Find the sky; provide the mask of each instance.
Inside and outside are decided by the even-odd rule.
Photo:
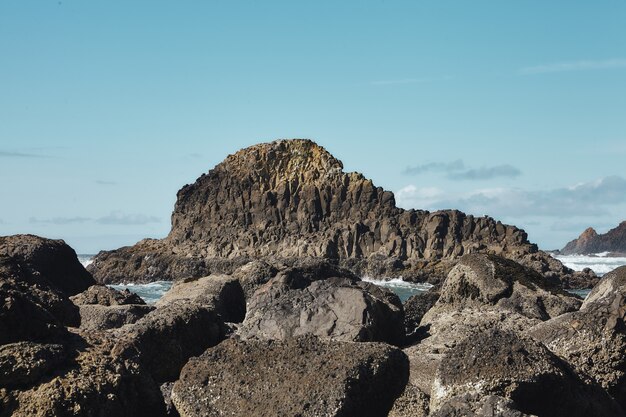
[[[560,248],[590,226],[604,233],[626,217],[626,1],[393,1],[150,1],[1,0],[0,11],[0,235],[28,233],[65,240],[81,254],[133,244],[143,238],[167,235],[177,190],[243,147],[280,138],[311,138],[342,160],[346,171],[359,171],[395,195],[399,206],[432,210],[454,208],[479,216],[487,215],[525,229],[530,239],[544,249]]]

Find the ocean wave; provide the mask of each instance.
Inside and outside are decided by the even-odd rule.
[[[596,254],[588,255],[555,255],[554,257],[562,262],[566,266],[576,271],[581,271],[586,268],[591,268],[597,275],[603,275],[621,266],[626,265],[626,257],[608,257],[608,251]]]
[[[79,261],[85,268],[92,263],[93,263],[93,259],[95,255],[82,254],[78,254],[77,256]]]
[[[108,286],[120,291],[127,290],[137,294],[140,297],[148,304],[155,304],[165,293],[171,289],[173,282],[171,281],[156,281],[149,283],[142,284],[132,283],[127,283],[111,285]]]
[[[373,278],[365,276],[367,277],[362,277],[362,281],[369,282],[379,286],[388,288],[395,293],[403,303],[412,295],[421,294],[430,290],[433,286],[427,283],[414,283],[405,281],[401,278],[394,278],[390,279],[380,278]]]

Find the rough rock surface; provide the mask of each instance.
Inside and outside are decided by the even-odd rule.
[[[618,226],[604,234],[599,234],[592,228],[587,229],[576,239],[568,243],[560,252],[562,255],[581,254],[591,254],[605,252],[626,253],[626,221],[622,221]]]
[[[248,313],[238,332],[242,338],[273,339],[282,340],[296,336],[311,334],[336,340],[353,341],[382,341],[394,344],[402,343],[404,336],[402,305],[398,297],[389,290],[370,283],[361,281],[347,273],[349,277],[332,277],[345,272],[334,269],[328,264],[323,263],[313,268],[294,268],[280,273],[254,294],[248,304]]]
[[[542,342],[552,351],[572,364],[582,376],[600,384],[604,388],[626,409],[626,328],[626,267],[620,267],[603,277],[599,284],[594,288],[585,301],[579,311],[567,314],[537,325],[527,332],[533,337]]]
[[[309,336],[285,341],[241,341],[230,339],[207,351],[199,357],[191,360],[185,367],[172,392],[173,402],[182,417],[234,415],[239,416],[270,416],[274,417],[301,416],[349,416],[378,417],[387,416],[395,399],[403,390],[408,371],[407,359],[400,351],[384,344],[325,341]]]
[[[435,304],[422,318],[417,334],[421,339],[419,343],[404,350],[411,360],[411,383],[430,396],[435,371],[448,351],[462,341],[477,333],[497,326],[516,332],[523,332],[541,322],[565,313],[577,310],[582,303],[579,299],[557,288],[555,283],[551,283],[534,271],[509,260],[491,255],[472,254],[464,256],[449,274],[440,291],[440,296]]]
[[[277,274],[279,270],[273,265],[265,261],[257,260],[248,263],[235,270],[233,273],[233,277],[237,279],[240,283],[244,292],[247,301],[259,287],[266,283]]]
[[[8,256],[18,261],[31,280],[36,280],[60,291],[64,294],[70,296],[86,290],[89,286],[95,284],[93,277],[85,269],[79,261],[74,250],[63,241],[47,239],[32,235],[14,235],[0,237],[0,255]]]
[[[180,301],[171,303],[153,311],[134,324],[128,325],[112,331],[117,344],[113,349],[113,354],[123,357],[137,355],[142,363],[151,374],[154,380],[159,384],[176,380],[182,368],[190,357],[199,355],[206,349],[217,344],[224,339],[225,331],[224,323],[215,311],[205,306]]]
[[[427,417],[429,414],[429,397],[419,389],[410,384],[408,384],[401,396],[396,399],[391,410],[388,415],[388,417]]]
[[[533,416],[523,413],[515,409],[515,404],[510,400],[502,397],[491,395],[481,396],[467,395],[453,397],[445,401],[430,417],[533,417]]]
[[[131,324],[136,322],[149,313],[154,310],[153,306],[130,304],[132,305],[121,305],[107,306],[95,305],[83,305],[79,306],[79,310],[81,318],[80,330],[103,330],[117,328],[121,327],[127,324]]]
[[[189,279],[175,283],[171,289],[156,303],[156,307],[161,307],[173,302],[184,301],[210,307],[216,311],[222,318],[226,322],[239,323],[243,321],[246,311],[246,302],[244,293],[242,287],[237,278],[225,275],[211,275],[211,276],[195,279]]]
[[[418,280],[443,278],[458,257],[470,253],[493,253],[524,262],[545,275],[564,279],[575,274],[529,241],[524,231],[486,217],[477,218],[455,210],[432,212],[400,209],[396,207],[393,193],[383,190],[358,173],[344,173],[342,163],[321,147],[309,140],[280,140],[250,147],[229,156],[207,174],[203,174],[194,184],[184,186],[178,193],[173,215],[171,232],[165,240],[145,240],[134,246],[100,253],[89,267],[98,281],[103,283],[125,280],[143,282],[160,279],[183,279],[223,272],[230,273],[250,260],[266,258],[312,257],[333,259],[361,274],[367,273],[405,276]]]
[[[14,258],[6,256],[0,256],[0,301],[0,344],[22,341],[44,341],[65,333],[64,325],[78,326],[80,319],[77,307],[62,293],[43,282],[37,277],[33,277],[24,265]]]
[[[137,294],[133,293],[126,289],[121,291],[102,285],[93,285],[83,292],[71,297],[70,298],[75,305],[92,305],[111,306],[128,305],[132,304],[139,305],[145,305],[146,303]]]
[[[0,388],[0,416],[5,417],[39,417],[62,416],[90,417],[97,416],[142,417],[160,417],[165,415],[165,408],[159,388],[133,358],[116,356],[111,353],[111,342],[105,338],[90,339],[73,335],[65,340],[67,351],[74,352],[73,357],[61,363],[59,356],[54,356],[56,362],[46,362],[41,366],[22,362],[53,351],[54,347],[46,346],[32,352],[25,350],[14,358],[20,362],[13,366],[14,371],[24,376],[24,372],[32,372],[21,380],[27,384],[10,390]]]
[[[424,294],[417,294],[409,297],[403,305],[405,316],[405,330],[407,338],[411,339],[418,328],[423,317],[436,303],[440,296],[438,289],[432,289]]]
[[[60,344],[41,344],[30,342],[19,342],[0,346],[0,388],[7,388],[11,389],[32,384],[64,362],[68,355],[66,348]]]
[[[451,398],[468,394],[483,397],[489,395],[499,396],[512,400],[516,409],[522,412],[539,416],[564,417],[587,416],[623,416],[623,410],[603,391],[596,386],[585,385],[569,367],[543,345],[529,338],[525,338],[508,331],[501,331],[496,328],[480,333],[460,343],[449,351],[438,368],[433,386],[430,404],[431,411],[435,411]]]

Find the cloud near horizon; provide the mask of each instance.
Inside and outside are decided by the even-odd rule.
[[[7,158],[42,158],[45,156],[35,154],[19,152],[9,151],[0,151],[0,157]]]
[[[417,208],[433,210],[442,209],[458,209],[476,215],[488,215],[496,217],[512,217],[523,218],[540,216],[551,217],[576,216],[593,216],[606,215],[610,206],[626,203],[626,179],[618,176],[610,176],[593,181],[577,184],[570,187],[547,190],[530,191],[517,188],[499,188],[477,189],[460,196],[452,196],[442,190],[429,188],[427,192],[412,185],[403,188],[396,193],[398,205],[407,208]]]
[[[585,60],[553,63],[527,67],[519,69],[518,73],[525,75],[563,72],[611,69],[615,69],[626,68],[626,59],[607,59],[605,60]]]
[[[149,216],[141,214],[125,214],[119,211],[115,211],[106,216],[96,219],[96,223],[106,225],[144,225],[154,223],[160,223],[160,218],[153,216]]]
[[[470,168],[466,166],[463,160],[459,159],[454,161],[445,163],[439,162],[434,162],[405,168],[402,173],[406,175],[418,175],[429,172],[438,172],[446,174],[446,177],[453,180],[468,180],[472,181],[477,180],[487,180],[500,177],[513,178],[520,176],[522,174],[521,170],[509,164],[498,165],[489,167],[485,166],[478,168]]]
[[[161,220],[157,217],[140,214],[125,214],[119,211],[113,211],[109,215],[97,218],[83,217],[56,217],[48,219],[40,219],[32,216],[29,220],[29,224],[43,224],[64,225],[88,223],[94,223],[104,225],[144,225],[154,223],[160,223]]]

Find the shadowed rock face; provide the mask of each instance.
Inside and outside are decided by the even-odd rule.
[[[581,375],[599,384],[609,392],[622,406],[626,408],[626,357],[624,353],[626,349],[626,267],[620,267],[603,277],[599,284],[594,288],[578,311],[563,315],[537,325],[529,330],[528,334],[545,344],[552,351],[569,362]]]
[[[408,364],[406,357],[401,351],[384,344],[325,341],[310,336],[282,341],[242,341],[230,339],[194,358],[185,366],[172,391],[172,399],[181,417],[206,416],[302,416],[328,417],[351,416],[376,417],[387,416],[395,398],[401,393],[407,378]]]
[[[342,163],[321,147],[309,140],[281,140],[250,147],[231,155],[207,174],[203,175],[193,184],[184,186],[178,193],[169,236],[162,241],[146,240],[135,246],[99,254],[89,268],[100,282],[131,280],[181,279],[223,272],[228,273],[252,259],[310,257],[333,259],[359,273],[375,272],[421,279],[428,272],[436,278],[445,276],[457,257],[467,253],[484,252],[499,254],[521,261],[543,274],[562,277],[572,273],[528,241],[524,231],[512,226],[506,226],[488,217],[476,218],[455,210],[434,212],[405,210],[396,207],[393,193],[383,190],[358,173],[344,173]]]
[[[0,255],[7,256],[20,263],[33,281],[38,281],[60,291],[68,296],[77,294],[85,290],[96,282],[79,261],[74,250],[63,241],[47,239],[32,235],[14,235],[12,236],[0,237]]]
[[[568,243],[560,252],[565,255],[574,254],[586,254],[606,252],[626,253],[626,220],[610,231],[605,234],[599,234],[592,228],[587,229],[576,239]]]
[[[475,335],[463,341],[450,350],[437,369],[430,402],[431,412],[438,409],[448,400],[457,396],[474,395],[482,402],[487,396],[494,395],[510,399],[514,402],[516,409],[525,413],[540,416],[562,417],[585,416],[622,416],[624,411],[599,387],[584,384],[566,363],[553,354],[543,345],[531,339],[522,337],[512,332],[504,331],[495,328]]]

